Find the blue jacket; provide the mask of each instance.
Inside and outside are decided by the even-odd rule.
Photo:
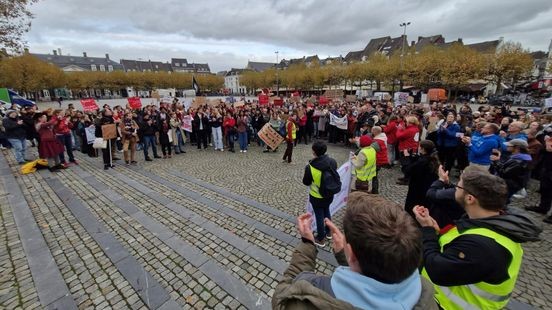
[[[514,135],[508,134],[505,139],[504,138],[501,144],[501,148],[504,154],[509,155],[509,153],[507,153],[507,146],[503,143],[510,141],[514,139],[521,139],[525,141],[527,141],[528,137],[527,136],[524,132],[520,132],[520,133]]]
[[[461,131],[461,129],[459,125],[455,122],[454,123],[450,125],[446,128],[442,126],[439,126],[438,133],[438,145],[444,147],[454,147],[458,146],[459,140],[456,134]]]
[[[490,165],[491,163],[490,157],[493,149],[501,149],[501,140],[499,136],[494,134],[490,135],[483,136],[479,133],[477,133],[472,136],[471,145],[469,148],[468,158],[470,163],[473,163],[483,165]]]

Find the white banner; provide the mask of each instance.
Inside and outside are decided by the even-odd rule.
[[[552,98],[548,98],[546,99],[545,100],[545,108],[552,108]]]
[[[187,111],[188,111],[192,104],[192,100],[191,98],[187,98],[183,100],[183,104],[186,112]]]
[[[332,125],[344,130],[347,130],[347,123],[348,125],[347,117],[346,115],[340,118],[330,113],[330,125]]]
[[[95,134],[95,126],[93,125],[90,126],[85,128],[85,132],[86,136],[87,144],[93,144],[94,140],[96,139]]]
[[[340,177],[342,184],[341,191],[335,195],[334,195],[332,203],[330,205],[330,215],[333,216],[337,211],[346,206],[350,189],[352,174],[352,164],[350,160],[341,166],[337,171]],[[310,188],[307,188],[307,196],[306,211],[312,215],[314,220],[313,220],[312,230],[316,232],[316,222],[314,213],[313,208],[308,198],[310,190]]]

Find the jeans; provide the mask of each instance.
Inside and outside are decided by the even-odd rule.
[[[327,218],[331,220],[331,217],[329,207],[333,199],[321,199],[309,197],[309,201],[311,202],[315,215],[316,222],[317,228],[317,234],[316,239],[321,242],[327,236],[325,235],[330,235],[330,231],[328,227],[324,223],[324,219]]]
[[[26,143],[26,139],[24,138],[20,139],[16,139],[8,138],[8,140],[12,146],[13,147],[16,160],[19,163],[24,163],[25,161]]]
[[[224,146],[223,143],[223,139],[221,127],[213,127],[212,126],[211,131],[212,129],[213,143],[215,150],[222,150]]]
[[[158,156],[157,152],[155,136],[151,135],[148,135],[143,137],[143,143],[144,147],[143,149],[145,158],[148,158],[148,151],[150,144],[151,146],[153,151],[153,155],[156,157]]]
[[[227,143],[230,150],[230,151],[234,151],[234,142],[235,132],[233,131],[229,131],[227,134]]]
[[[318,128],[319,122],[314,122],[314,136],[315,138],[319,138],[319,130]]]
[[[387,150],[389,162],[392,166],[394,164],[395,160],[395,145],[393,144],[388,144],[387,146]]]
[[[58,135],[56,135],[57,140],[62,144],[65,146],[65,151],[67,152],[69,159],[70,163],[75,161],[73,153],[72,135],[69,132],[68,134]],[[63,152],[59,154],[61,164],[62,163],[66,163],[65,159],[64,152]]]
[[[174,146],[175,153],[180,153],[184,152],[184,139],[181,130],[177,129],[172,129],[175,130],[176,134],[177,143]]]
[[[247,132],[239,132],[238,135],[238,139],[240,147],[240,150],[247,150]]]

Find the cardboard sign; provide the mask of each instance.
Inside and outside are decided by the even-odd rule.
[[[292,96],[290,99],[291,102],[295,103],[299,103],[301,99],[299,96]]]
[[[94,99],[90,98],[91,99],[81,99],[80,101],[84,112],[90,112],[98,110],[99,108]]]
[[[220,104],[220,100],[216,99],[209,99],[208,101],[207,99],[207,104],[212,107],[215,107],[219,105]]]
[[[279,98],[277,99],[275,99],[273,103],[276,106],[283,106],[284,101],[282,100],[284,99]]]
[[[131,97],[127,98],[129,105],[132,109],[141,109],[142,107],[141,99],[138,97]]]
[[[355,95],[347,95],[346,98],[346,102],[353,103],[351,102],[356,102],[357,98],[357,96]]]
[[[271,123],[266,123],[258,133],[259,138],[264,141],[267,145],[269,147],[273,150],[277,148],[284,140],[284,139],[279,133],[274,130],[270,124]]]
[[[191,115],[186,115],[182,117],[181,129],[183,130],[191,133],[192,131],[192,123],[193,119]]]
[[[326,90],[324,94],[324,97],[331,99],[343,99],[343,90],[339,89],[336,89],[332,90]]]
[[[102,128],[102,138],[105,140],[114,139],[117,137],[117,133],[116,126],[115,124],[105,124],[107,125],[102,125],[101,130]]]
[[[191,107],[192,108],[196,110],[206,104],[207,100],[206,97],[196,97],[193,101]]]
[[[234,103],[234,108],[240,108],[245,106],[245,102],[241,101]]]

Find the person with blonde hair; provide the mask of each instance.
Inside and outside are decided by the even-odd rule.
[[[404,173],[404,177],[400,178],[397,182],[397,184],[402,185],[408,185],[409,175],[405,169],[410,163],[411,156],[405,156],[404,154],[408,153],[410,155],[417,154],[419,143],[419,122],[416,116],[409,116],[405,117],[405,123],[401,122],[397,128],[396,136],[397,140],[402,172]]]

